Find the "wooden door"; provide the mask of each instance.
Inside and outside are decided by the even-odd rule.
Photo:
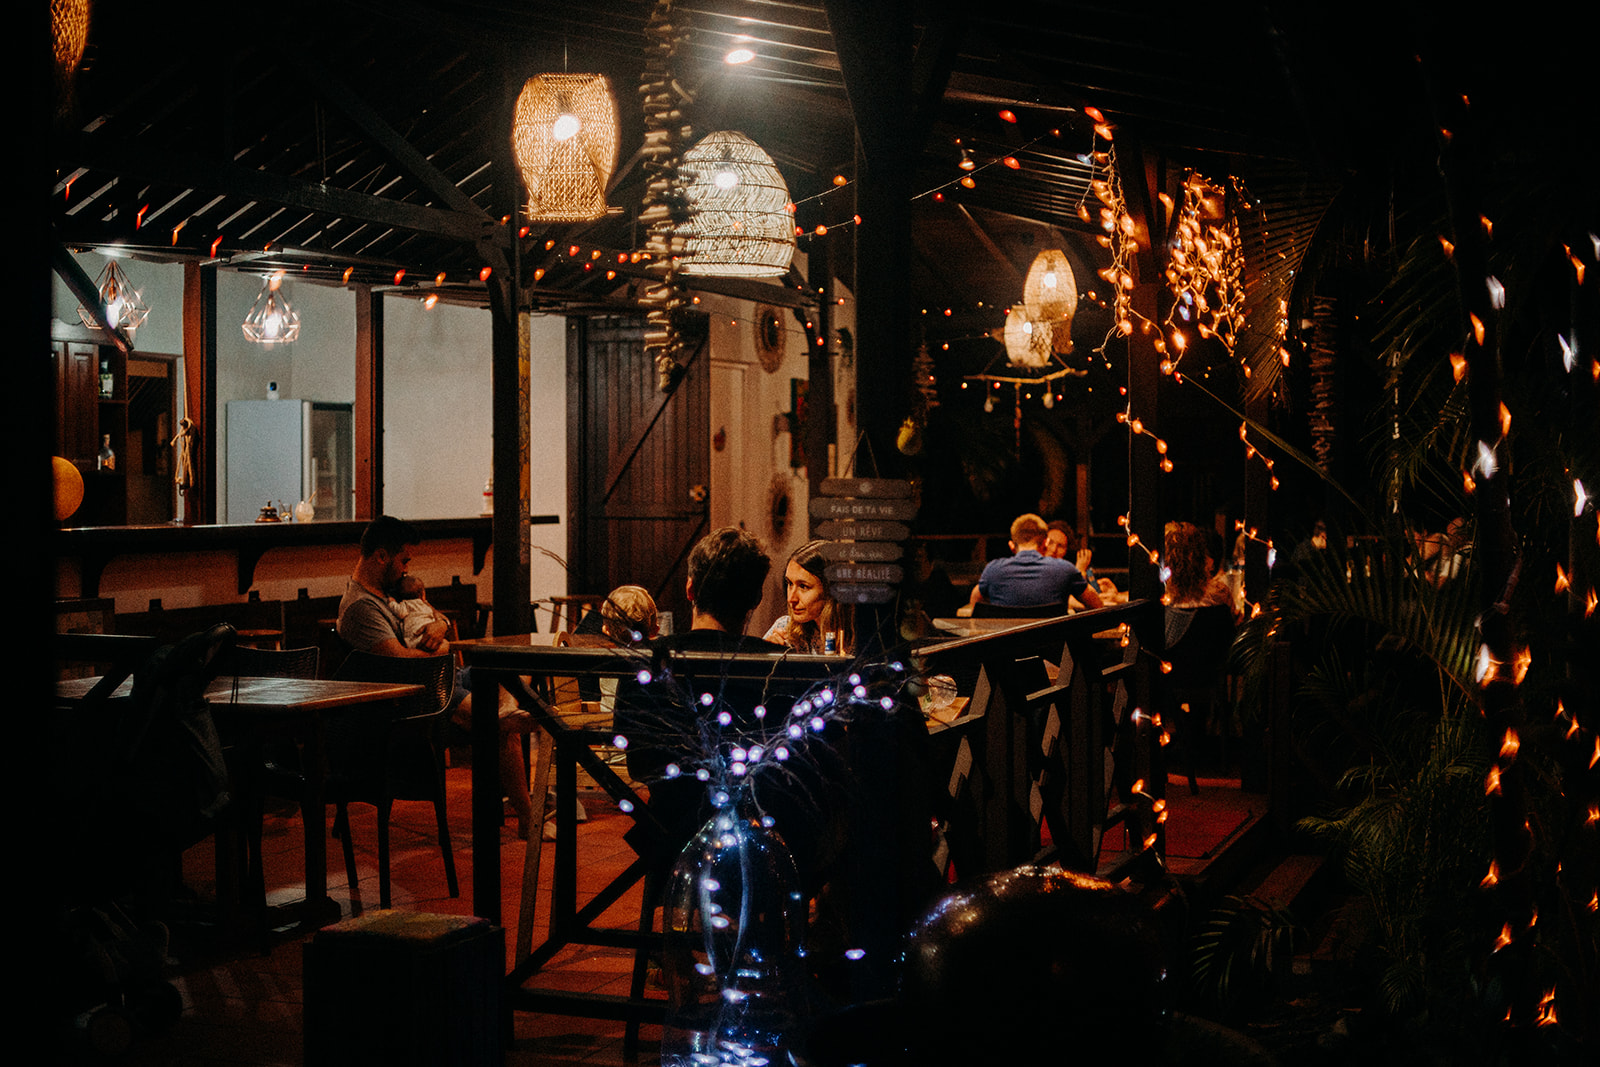
[[[660,610],[673,612],[676,629],[688,629],[688,607],[684,594],[685,562],[691,546],[707,532],[709,508],[709,359],[703,318],[693,332],[686,372],[670,394],[658,391],[656,372],[644,353],[641,317],[570,318],[568,330],[568,446],[573,476],[570,480],[569,592],[603,594],[622,584],[638,584],[651,592]]]

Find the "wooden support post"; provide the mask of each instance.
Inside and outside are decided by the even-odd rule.
[[[383,514],[383,330],[382,297],[369,286],[359,286],[354,289],[356,302],[356,387],[354,411],[355,455],[355,518],[371,520]]]
[[[185,525],[204,524],[216,521],[215,506],[217,475],[213,453],[217,430],[216,374],[217,370],[217,276],[215,268],[185,262],[183,270],[183,348],[185,374],[184,392],[185,416],[195,425],[193,465],[197,484],[182,499],[182,520]]]

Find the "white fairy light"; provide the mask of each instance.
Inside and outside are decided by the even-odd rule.
[[[1496,277],[1489,275],[1486,280],[1491,306],[1498,310],[1503,309],[1505,305],[1505,287]]]
[[[628,740],[624,735],[618,734],[613,737],[612,742],[613,746],[621,750],[625,750],[628,746]]]
[[[1480,441],[1477,444],[1477,460],[1474,464],[1473,470],[1485,478],[1491,478],[1497,473],[1497,462],[1492,448],[1484,442]]]
[[[1558,334],[1557,339],[1562,350],[1563,364],[1566,371],[1570,372],[1574,369],[1576,361],[1576,353],[1570,344],[1564,336]]]
[[[1574,518],[1580,516],[1584,510],[1589,499],[1585,489],[1580,480],[1574,479],[1573,483],[1574,491]]]

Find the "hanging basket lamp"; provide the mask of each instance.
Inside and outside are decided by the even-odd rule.
[[[1063,355],[1072,352],[1071,323],[1076,311],[1078,296],[1074,277],[1069,261],[1060,249],[1049,249],[1037,255],[1025,279],[1023,304],[1031,321],[1048,325],[1052,352]]]
[[[517,100],[512,135],[514,153],[528,194],[527,216],[530,220],[560,222],[588,221],[601,217],[606,210],[605,192],[614,166],[618,136],[616,111],[608,79],[602,74],[547,73],[528,78]]]
[[[300,318],[281,291],[283,272],[264,278],[262,288],[242,323],[243,334],[250,341],[265,345],[290,343],[296,340],[300,331]]]
[[[686,193],[695,214],[690,226],[683,270],[686,274],[771,278],[786,273],[794,250],[793,220],[788,211],[789,196],[785,180],[762,147],[740,132],[722,131],[709,134],[685,154],[679,171],[691,182]]]
[[[1045,368],[1051,361],[1054,328],[1052,323],[1033,318],[1026,304],[1015,304],[1011,309],[1004,327],[1004,343],[1008,361],[1015,366],[1034,368]]]

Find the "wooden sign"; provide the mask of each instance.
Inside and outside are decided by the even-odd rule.
[[[836,601],[855,604],[878,604],[887,603],[893,600],[895,591],[892,586],[878,583],[842,582],[828,585],[830,592]]]
[[[820,548],[819,553],[830,562],[887,562],[900,559],[903,555],[903,549],[901,545],[891,542],[867,541],[831,541]]]
[[[891,499],[910,498],[914,489],[910,480],[873,478],[825,478],[821,483],[820,494],[827,497],[853,497]]]
[[[864,541],[904,541],[910,537],[910,528],[903,523],[883,521],[862,521],[845,519],[824,521],[818,525],[816,532],[817,537],[833,540]]]
[[[903,578],[903,569],[900,565],[892,563],[835,563],[827,566],[824,573],[830,589],[835,588],[835,583],[858,582],[899,584]]]
[[[819,519],[843,519],[905,521],[915,518],[917,510],[915,502],[910,498],[891,499],[839,498],[817,497],[811,499],[809,508],[811,517]]]

